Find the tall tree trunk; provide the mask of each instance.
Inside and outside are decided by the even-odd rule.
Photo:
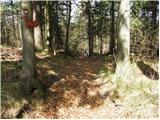
[[[52,39],[53,35],[53,14],[52,16],[53,8],[53,2],[49,1],[48,4],[48,9],[49,23],[49,38],[48,36],[49,44],[49,50],[53,51],[51,50],[53,50],[52,46],[53,44],[52,40],[54,39]]]
[[[157,20],[158,10],[158,6],[159,2],[157,1],[152,1],[153,6],[152,11],[152,24],[154,25],[153,29],[154,27],[154,30],[158,28]]]
[[[129,61],[130,57],[130,8],[129,1],[127,0],[122,0],[120,1],[119,12],[119,30],[117,44],[119,45],[117,46],[118,52],[118,56],[117,60],[118,60],[117,62],[116,73],[118,77],[121,77],[125,75],[129,66],[128,65],[130,64],[128,64],[130,60]]]
[[[20,44],[17,46],[21,46],[22,42],[22,36],[21,32],[22,32],[21,28],[21,24],[17,21],[19,21],[19,13],[17,9],[16,13],[16,17],[17,25],[16,23],[17,31],[17,39],[19,40]]]
[[[44,44],[43,48],[45,48],[45,40],[44,42],[45,38],[45,6],[46,2],[44,1],[40,1],[40,15],[41,17],[40,22],[41,30],[41,34],[43,42],[43,46]]]
[[[59,24],[58,18],[59,12],[59,1],[54,1],[55,7],[55,13],[53,19],[54,17],[54,29],[55,27],[54,31],[56,32],[56,42],[55,40],[56,44],[57,49],[63,49],[63,40],[61,36],[61,31],[62,33],[61,28]]]
[[[22,31],[23,47],[23,59],[22,74],[21,79],[22,77],[22,85],[24,92],[24,94],[29,95],[30,95],[33,89],[38,87],[39,86],[38,82],[35,78],[36,72],[35,55],[34,44],[33,34],[33,30],[32,28],[28,28],[26,25],[25,20],[25,16],[28,16],[32,21],[32,2],[30,1],[22,1],[21,5],[22,9]],[[28,12],[28,13],[25,12],[29,11]]]
[[[44,44],[42,38],[41,26],[40,21],[41,23],[40,9],[40,2],[38,1],[33,1],[33,21],[36,21],[40,24],[36,27],[34,27],[34,34],[35,48],[37,50],[42,50],[44,46]]]
[[[46,1],[45,4],[44,12],[45,14],[45,32],[44,36],[45,40],[45,45],[47,45],[50,50],[50,45],[49,38],[50,34],[49,36],[49,1]]]
[[[71,14],[71,1],[67,1],[69,2],[69,6],[67,7],[69,7],[68,14],[68,21],[66,29],[66,35],[65,48],[65,53],[68,53],[69,51],[69,47],[68,43],[69,35],[70,24]]]
[[[16,40],[17,39],[16,34],[15,22],[14,13],[14,5],[12,0],[11,0],[12,10],[12,21],[13,27],[14,39]]]
[[[4,11],[4,19],[3,17],[4,21],[3,19],[4,23],[2,23],[1,31],[4,32],[2,34],[4,34],[4,39],[0,39],[2,40],[1,43],[2,44],[7,44],[8,39],[7,38],[7,32],[6,25],[7,27],[6,20],[6,13]],[[3,31],[2,29],[3,27]],[[2,36],[3,35],[1,35],[1,36]]]
[[[5,16],[4,21],[5,19],[4,23],[5,27],[4,25],[5,29],[4,27],[5,31],[6,35],[5,34],[6,38],[5,42],[6,46],[9,41],[8,36],[7,25],[6,21],[7,21],[6,13],[4,13],[4,18]]]
[[[2,26],[3,28],[2,32],[3,31],[2,33],[4,37],[3,38],[2,40],[1,38],[1,44],[5,44],[7,40],[7,36],[6,25],[5,24]]]
[[[115,53],[115,20],[114,7],[114,1],[112,1],[111,14],[112,19],[111,30],[111,37],[109,47],[109,54],[113,54],[114,51]]]
[[[56,10],[57,1],[53,1],[55,2],[49,2],[49,8],[48,12],[49,16],[49,47],[52,52],[53,50],[55,55],[56,54],[55,49],[56,51],[56,46],[57,34],[57,30],[56,32],[57,28],[57,24],[56,24],[58,21]]]
[[[91,17],[91,5],[89,0],[86,4],[86,12],[88,19],[88,36],[89,42],[88,40],[89,48],[89,56],[91,56],[93,52],[92,49],[93,51],[92,46],[93,48],[92,40],[93,42],[92,34],[92,30]]]
[[[102,19],[103,13],[102,15],[102,11],[101,9],[101,14],[100,27],[100,53],[102,56],[103,52],[102,54],[103,50],[102,52],[103,47],[103,43],[102,38],[103,40],[102,36],[103,32],[102,31],[103,29],[102,24],[103,24],[102,21],[103,23]]]
[[[103,47],[103,43],[102,40],[103,42],[102,37],[102,33],[100,36],[100,53],[102,56],[103,53],[103,49],[102,51]]]

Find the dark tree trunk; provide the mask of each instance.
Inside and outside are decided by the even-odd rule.
[[[86,12],[88,19],[88,36],[89,42],[88,40],[89,44],[88,42],[89,46],[89,56],[91,56],[93,52],[93,42],[92,29],[91,15],[91,4],[89,0],[86,4]]]
[[[99,34],[100,38],[100,52],[101,56],[103,53],[102,48],[103,50],[103,40],[102,42],[103,36],[103,28],[102,23],[103,25],[102,21],[103,23],[102,19],[103,20],[102,18],[103,14],[102,15],[102,11],[101,9],[101,14],[100,27],[100,36]]]
[[[16,34],[15,21],[14,14],[14,10],[13,12],[14,8],[14,5],[12,0],[11,0],[12,10],[12,21],[13,27],[14,39],[16,40],[17,39]]]
[[[39,20],[40,22],[41,34],[43,42],[43,48],[45,48],[45,41],[44,43],[45,37],[45,9],[44,11],[45,7],[45,2],[44,1],[40,1],[39,6],[40,4],[40,10],[39,15],[40,13],[40,19]]]
[[[69,5],[68,8],[69,6],[68,11],[68,21],[66,29],[66,35],[65,48],[65,53],[68,53],[69,51],[69,47],[68,43],[69,41],[68,42],[69,36],[69,32],[70,26],[71,12],[71,1],[69,1]]]
[[[55,41],[56,45],[56,49],[63,49],[63,40],[61,36],[61,32],[62,32],[60,27],[58,19],[59,9],[58,10],[59,6],[59,1],[54,1],[55,7],[54,6],[55,10],[55,13],[53,19],[54,17],[54,29],[55,27],[54,31],[56,32],[55,35],[56,36],[55,39],[56,37]]]
[[[49,50],[53,51],[51,50],[53,50],[52,46],[53,44],[53,40],[52,42],[53,38],[53,14],[52,16],[53,8],[53,2],[49,1],[48,4],[48,9],[49,23],[49,34],[48,38],[49,42]]]
[[[48,47],[49,50],[50,48],[49,35],[49,1],[47,1],[46,0],[44,9],[45,19],[45,23],[44,27],[45,25],[44,37],[45,41],[45,45],[49,46]]]
[[[154,27],[154,30],[158,28],[157,16],[158,14],[158,6],[159,2],[157,1],[151,1],[153,2],[152,5],[153,3],[152,14],[152,24],[154,25],[153,29]]]
[[[114,7],[114,1],[112,1],[111,14],[112,19],[111,30],[111,37],[109,47],[109,54],[113,54],[115,51],[115,20]]]
[[[102,51],[103,47],[103,43],[102,40],[103,42],[102,37],[102,33],[100,36],[100,53],[102,56],[103,53],[103,49]]]

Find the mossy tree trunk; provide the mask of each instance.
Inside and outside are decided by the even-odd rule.
[[[25,95],[30,95],[33,89],[39,87],[38,80],[35,79],[36,75],[35,52],[33,32],[33,29],[26,26],[25,19],[26,14],[29,19],[32,20],[32,2],[30,1],[22,1],[21,5],[22,9],[22,33],[23,49],[23,62],[21,78],[22,78],[22,86]]]
[[[124,76],[126,74],[128,67],[129,64],[128,64],[130,60],[129,61],[130,57],[130,5],[128,0],[122,0],[120,1],[119,12],[119,25],[118,38],[117,43],[118,47],[117,45],[118,53],[117,60],[116,75],[118,75],[118,77]]]

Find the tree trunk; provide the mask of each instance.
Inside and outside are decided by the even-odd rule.
[[[152,24],[154,25],[153,29],[154,28],[155,31],[158,27],[157,21],[158,7],[157,7],[159,3],[158,1],[152,1],[153,6],[152,11]]]
[[[102,38],[103,40],[102,36],[103,32],[102,33],[103,30],[102,23],[103,25],[102,21],[103,23],[102,19],[103,13],[102,15],[102,11],[101,9],[101,14],[100,27],[100,31],[101,29],[100,34],[100,53],[102,56],[103,52],[102,54],[103,45]]]
[[[49,30],[49,18],[50,20],[49,15],[49,7],[50,1],[46,1],[45,4],[44,12],[45,16],[44,14],[45,18],[45,23],[44,27],[45,25],[45,30],[44,34],[45,44],[48,48],[49,49],[51,49],[51,45],[49,44],[51,44],[49,38],[50,35]]]
[[[91,17],[91,9],[90,11],[91,7],[90,1],[89,0],[86,4],[86,12],[88,19],[88,36],[89,42],[88,40],[89,44],[88,42],[89,46],[89,55],[90,57],[93,52],[92,49],[93,51],[92,46],[93,45],[92,42],[93,41],[92,34],[92,30]]]
[[[102,40],[103,42],[102,37],[102,33],[100,36],[100,55],[104,54],[103,53],[102,48],[103,50],[103,45],[102,47],[103,43]]]
[[[121,0],[119,10],[119,30],[117,44],[119,45],[117,46],[118,52],[118,56],[117,60],[118,60],[117,62],[116,73],[118,77],[121,77],[125,75],[127,71],[129,63],[130,51],[130,8],[129,1],[127,0]]]
[[[109,54],[113,54],[115,51],[115,28],[114,30],[115,26],[115,20],[114,7],[114,1],[112,1],[111,14],[112,19],[111,30],[111,39],[109,45]]]
[[[57,48],[55,49],[63,49],[63,40],[61,36],[61,31],[62,33],[61,28],[59,24],[58,18],[59,12],[58,14],[59,10],[59,1],[54,1],[55,7],[54,6],[55,10],[54,8],[55,13],[53,19],[54,17],[54,31],[56,32],[55,35],[56,40],[55,38],[56,46]]]
[[[35,45],[35,49],[38,50],[38,51],[43,49],[44,45],[42,38],[41,26],[40,22],[41,22],[40,18],[41,20],[40,11],[40,2],[38,1],[33,1],[33,21],[36,21],[40,24],[36,27],[34,27],[34,37]]]
[[[7,21],[6,13],[4,13],[4,21],[5,19],[4,23],[5,27],[4,25],[5,35],[5,39],[6,39],[4,43],[7,45],[8,41],[9,43],[8,36],[7,25],[6,21]]]
[[[1,38],[1,44],[7,44],[7,39],[8,41],[7,37],[7,33],[6,24],[7,26],[6,21],[6,13],[4,11],[4,17],[2,21],[4,22],[0,25],[2,25],[1,28],[1,32],[2,30],[1,34],[2,32],[1,36],[3,35],[4,36],[3,39]]]
[[[21,24],[20,23],[22,22],[17,22],[16,26],[17,28],[17,38],[19,41],[19,45],[17,46],[21,47],[22,43],[22,33],[20,32],[22,32],[21,28]],[[19,13],[17,9],[16,14],[16,21],[20,21],[19,20],[20,16],[19,18]]]
[[[45,41],[44,43],[45,37],[44,38],[45,32],[45,1],[40,1],[39,6],[40,4],[40,13],[41,19],[39,19],[40,23],[41,33],[43,44],[44,45],[43,48],[45,48]]]
[[[38,86],[38,81],[36,81],[35,77],[36,73],[35,58],[34,41],[33,36],[33,32],[32,28],[28,28],[26,25],[24,17],[27,16],[31,19],[32,21],[32,2],[30,1],[22,1],[21,5],[22,9],[22,31],[23,47],[23,59],[22,74],[21,79],[22,77],[22,87],[24,91],[24,94],[29,95],[31,94],[32,90]],[[26,12],[28,11],[27,15],[26,15],[25,11]]]
[[[48,17],[49,23],[49,34],[48,38],[49,44],[49,50],[52,51],[53,50],[52,45],[53,43],[52,42],[53,38],[52,40],[53,34],[53,18],[52,14],[53,8],[53,4],[50,0],[48,3],[48,15],[49,19]]]
[[[57,28],[57,24],[58,20],[57,18],[56,7],[57,1],[53,2],[49,2],[48,6],[49,8],[48,12],[49,18],[49,48],[52,52],[53,50],[55,55],[56,54],[55,49],[56,51],[56,46],[57,34],[57,30],[56,32]]]
[[[68,41],[69,37],[69,32],[70,26],[71,12],[71,1],[69,1],[69,5],[68,16],[68,21],[66,29],[66,39],[65,43],[66,41],[65,46],[65,53],[68,53],[69,51]]]
[[[12,10],[12,21],[13,27],[14,39],[17,40],[16,33],[15,22],[14,13],[13,9],[14,11],[14,5],[12,0],[11,0]]]

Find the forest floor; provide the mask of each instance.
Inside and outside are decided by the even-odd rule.
[[[158,110],[159,106],[158,101],[158,78],[159,80],[158,71],[158,61],[153,61],[141,59],[133,60],[132,65],[133,71],[129,73],[130,78],[126,80],[117,80],[117,83],[113,83],[112,79],[114,75],[115,68],[114,63],[114,56],[105,56],[77,57],[74,58],[66,56],[63,54],[59,54],[54,57],[52,52],[42,52],[36,54],[37,58],[37,78],[48,87],[47,98],[44,99],[41,92],[35,91],[30,98],[24,98],[22,94],[19,90],[20,86],[19,81],[19,77],[22,64],[21,49],[1,47],[1,55],[2,75],[1,73],[2,81],[1,80],[2,88],[2,107],[1,118],[11,118],[15,117],[20,118],[53,118],[68,119],[75,118],[75,119],[108,118],[158,118]],[[7,114],[10,112],[16,112],[17,116],[13,116],[13,114]],[[15,110],[13,109],[23,107],[23,109],[19,110]],[[27,107],[21,105],[21,103],[27,104]],[[30,100],[33,100],[29,102],[25,102]]]

